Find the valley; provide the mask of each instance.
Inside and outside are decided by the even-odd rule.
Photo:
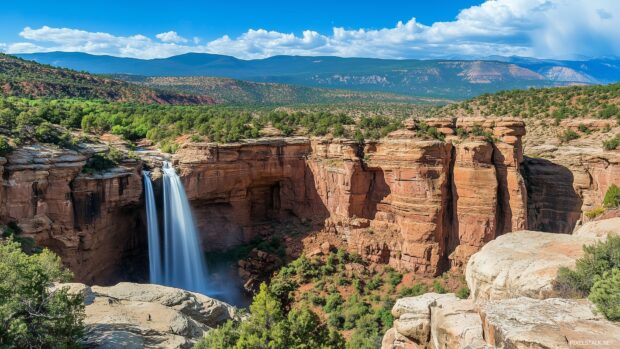
[[[491,57],[486,60],[408,60],[328,57],[276,56],[264,59],[244,60],[229,56],[221,55],[192,53],[166,58],[146,60],[65,52],[50,52],[48,53],[22,54],[20,57],[41,63],[99,74],[127,74],[140,76],[184,78],[205,76],[262,82],[299,85],[309,87],[321,87],[350,90],[394,93],[427,98],[450,99],[465,99],[482,94],[506,90],[586,84],[611,83],[620,81],[620,72],[617,58],[582,61],[541,60],[516,57]]]
[[[0,65],[19,68],[4,69],[4,93],[0,98],[0,148],[2,249],[14,242],[33,257],[44,247],[53,252],[73,275],[64,292],[78,296],[85,315],[82,343],[90,347],[129,345],[152,348],[230,348],[242,342],[277,343],[277,347],[354,348],[566,347],[566,341],[595,340],[595,334],[604,334],[611,349],[620,336],[614,312],[600,314],[609,297],[595,292],[593,277],[613,269],[620,203],[619,98],[618,84],[503,92],[445,105],[443,98],[419,99],[383,93],[350,92],[206,78],[138,77],[132,83],[6,58]],[[163,244],[170,214],[163,183],[176,177],[189,205],[179,226],[195,225],[199,246],[209,270],[206,296],[184,284],[164,286],[148,283],[153,251],[148,240],[158,236]],[[589,274],[591,286],[578,292],[562,282],[563,268],[579,268],[588,252],[584,244],[611,251],[608,265]],[[152,182],[152,206],[161,218],[148,221],[145,171]],[[42,88],[33,95],[29,81],[40,81]],[[532,335],[531,326],[540,326],[542,336]],[[154,224],[162,232],[149,235]]]

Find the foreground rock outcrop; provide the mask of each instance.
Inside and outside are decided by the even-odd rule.
[[[592,244],[605,239],[608,236],[620,235],[620,217],[606,220],[587,223],[572,235],[527,231],[514,232],[501,236],[484,246],[480,251],[471,257],[466,269],[466,279],[474,301],[503,299],[524,296],[534,298],[543,299],[552,295],[552,282],[556,277],[558,269],[562,267],[574,267],[576,260],[583,256],[583,246]]]
[[[236,317],[236,310],[230,305],[203,295],[174,288],[151,284],[120,283],[112,287],[87,286],[83,284],[60,284],[55,287],[69,287],[71,292],[79,292],[83,294],[86,307],[84,346],[88,348],[124,348],[128,349],[149,348],[189,348],[212,328]]]
[[[553,298],[552,283],[560,266],[572,267],[582,254],[582,246],[600,241],[610,235],[620,235],[620,217],[587,223],[572,235],[525,231],[510,233],[499,237],[486,245],[469,259],[466,271],[466,280],[471,292],[469,300],[458,299],[454,295],[429,293],[421,296],[399,299],[392,310],[395,319],[393,328],[385,334],[381,349],[412,348],[524,348],[618,348],[620,344],[620,323],[608,321],[596,311],[595,306],[586,299],[576,300]]]
[[[595,307],[586,300],[573,300],[554,298],[541,300],[523,297],[487,303],[481,306],[480,313],[484,335],[487,344],[496,348],[598,348],[610,349],[620,347],[620,324],[607,321],[601,314],[596,314]]]

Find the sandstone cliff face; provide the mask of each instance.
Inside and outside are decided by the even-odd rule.
[[[12,222],[16,223],[22,231],[23,236],[33,238],[38,245],[48,247],[60,255],[65,263],[75,274],[77,280],[89,283],[108,283],[118,275],[121,260],[141,236],[138,227],[142,188],[139,172],[140,164],[135,161],[102,174],[92,175],[81,173],[89,154],[87,149],[85,153],[36,145],[21,147],[10,154],[2,166],[3,179],[0,194],[0,221],[6,224]]]
[[[361,145],[352,141],[299,138],[248,142],[233,145],[187,144],[173,158],[179,168],[207,250],[228,248],[250,240],[261,232],[260,224],[287,219],[310,220],[316,228],[336,238],[351,249],[369,260],[433,276],[449,266],[462,267],[469,256],[487,242],[508,231],[525,228],[527,224],[525,185],[519,173],[522,153],[520,140],[525,131],[519,120],[501,119],[489,124],[478,120],[434,120],[448,137],[448,142],[424,139],[417,136],[415,124],[380,141]],[[498,142],[490,143],[479,138],[464,141],[452,135],[456,126],[467,129],[479,126],[493,133]]]
[[[585,212],[601,205],[603,197],[611,183],[620,184],[620,150],[607,151],[602,148],[602,141],[607,140],[620,131],[620,127],[610,120],[592,119],[562,120],[560,125],[541,124],[542,121],[527,120],[528,134],[524,139],[526,155],[523,172],[528,188],[529,229],[560,233],[570,233],[579,222],[586,221]],[[557,134],[567,129],[578,131],[580,137],[567,143],[562,143],[557,139]],[[580,125],[589,129],[587,133],[579,132]]]

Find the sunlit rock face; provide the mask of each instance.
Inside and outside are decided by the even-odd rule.
[[[571,235],[532,231],[521,231],[507,233],[486,244],[480,251],[471,256],[466,267],[466,281],[471,293],[468,299],[459,299],[453,294],[427,293],[421,296],[398,299],[393,307],[394,325],[384,335],[381,349],[412,348],[571,348],[575,347],[594,348],[616,348],[620,343],[620,324],[606,320],[587,299],[561,299],[552,289],[559,267],[574,267],[577,259],[584,255],[583,246],[593,244],[620,233],[620,217],[608,219],[586,223]]]
[[[90,154],[35,145],[21,147],[9,155],[2,166],[3,184],[0,194],[0,221],[5,224],[17,224],[23,236],[33,238],[37,245],[48,247],[60,255],[65,263],[75,274],[76,279],[83,282],[104,284],[114,281],[124,267],[120,264],[132,253],[140,253],[139,248],[142,240],[140,214],[142,185],[139,173],[140,163],[134,160],[107,172],[94,175],[81,173]]]
[[[436,127],[447,136],[446,142],[421,137],[415,122],[379,141],[362,144],[348,140],[292,138],[260,140],[228,145],[194,143],[185,145],[174,158],[192,203],[205,250],[225,249],[249,241],[261,233],[261,224],[290,219],[311,221],[317,229],[333,234],[352,250],[371,261],[421,273],[434,275],[450,267],[461,268],[471,254],[501,233],[527,227],[527,198],[524,182],[520,174],[520,165],[523,159],[520,139],[524,132],[523,122],[511,119],[500,119],[492,123],[477,119],[460,120],[429,120],[429,125]],[[496,138],[492,144],[482,137],[463,139],[454,136],[457,127],[470,131],[475,127],[481,127]]]

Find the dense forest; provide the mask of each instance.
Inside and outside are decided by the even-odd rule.
[[[401,126],[401,118],[377,114],[371,116],[353,117],[343,112],[278,110],[237,107],[211,106],[180,106],[150,105],[69,99],[52,100],[46,99],[30,99],[9,97],[0,99],[0,133],[12,137],[17,144],[33,141],[52,143],[67,147],[78,142],[72,130],[95,134],[112,133],[120,136],[129,141],[134,141],[144,138],[159,143],[164,151],[174,151],[174,140],[181,135],[192,135],[192,140],[207,140],[215,142],[234,142],[243,139],[260,137],[263,129],[269,125],[278,130],[281,135],[311,135],[320,136],[328,134],[338,137],[354,138],[359,140],[380,138]]]

